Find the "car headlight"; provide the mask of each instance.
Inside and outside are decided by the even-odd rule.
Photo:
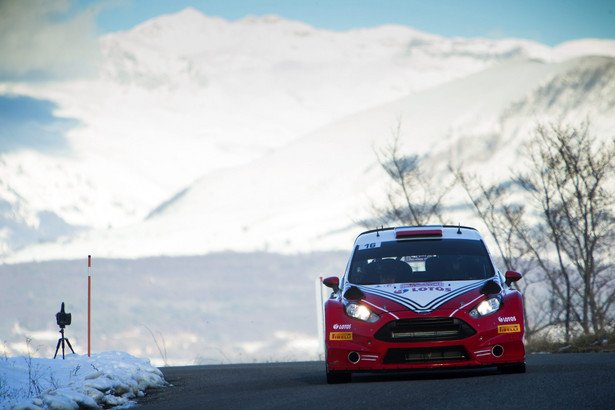
[[[501,305],[501,301],[500,297],[493,297],[482,301],[469,312],[470,316],[475,319],[491,314],[499,310]]]
[[[347,315],[353,318],[367,322],[371,323],[376,322],[379,318],[379,316],[371,311],[370,309],[363,305],[357,303],[351,302],[346,305],[345,310]]]

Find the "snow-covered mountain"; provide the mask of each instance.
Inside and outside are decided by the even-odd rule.
[[[392,129],[400,124],[406,153],[429,155],[435,169],[443,169],[449,161],[480,164],[491,175],[504,172],[519,157],[518,147],[539,120],[576,121],[591,119],[593,131],[604,134],[615,128],[615,41],[581,40],[551,48],[524,40],[447,39],[397,25],[335,33],[273,16],[250,17],[234,22],[208,17],[192,9],[150,20],[130,30],[100,37],[100,71],[96,78],[49,84],[2,84],[3,94],[56,103],[55,116],[79,122],[65,131],[64,151],[50,150],[32,143],[0,152],[0,256],[5,262],[82,257],[91,253],[103,258],[201,254],[219,250],[266,250],[290,252],[346,248],[358,231],[357,221],[366,216],[371,202],[381,198],[386,180],[378,168],[374,150],[390,141]]]

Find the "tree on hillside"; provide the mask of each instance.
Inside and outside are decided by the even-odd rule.
[[[613,246],[615,242],[615,139],[604,143],[590,136],[588,122],[578,127],[550,126],[537,126],[536,137],[528,147],[528,168],[516,179],[540,207],[538,230],[517,232],[543,267],[552,285],[558,292],[565,308],[566,336],[570,337],[571,321],[576,321],[582,328],[584,333],[602,333],[612,318],[612,307],[615,300],[615,265],[613,261]],[[557,270],[546,259],[552,255],[556,262]],[[551,253],[543,253],[545,244],[550,249]]]
[[[525,264],[533,274],[529,285],[539,280],[547,283],[550,294],[541,316],[526,321],[529,336],[550,324],[564,324],[565,338],[569,340],[577,323],[585,334],[603,332],[613,319],[612,307],[615,300],[615,265],[612,261],[615,242],[615,141],[601,142],[590,136],[588,123],[577,127],[549,126],[538,125],[534,138],[527,147],[527,162],[523,173],[512,178],[512,182],[484,186],[476,177],[470,178],[459,169],[451,171],[469,196],[477,214],[487,227],[494,239],[498,250],[507,269],[524,271],[520,266]],[[519,187],[530,196],[524,202],[511,200]],[[529,212],[536,204],[537,212]]]
[[[401,125],[399,121],[393,133],[390,143],[376,152],[377,159],[382,168],[390,178],[393,186],[386,191],[386,204],[382,206],[373,206],[373,213],[377,224],[387,225],[391,224],[402,225],[424,225],[430,223],[443,222],[442,209],[442,201],[450,186],[440,183],[434,183],[433,169],[425,170],[424,159],[416,155],[405,156],[402,152],[400,137],[401,133]],[[373,226],[373,220],[363,224]]]

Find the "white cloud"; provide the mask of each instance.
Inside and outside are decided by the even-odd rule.
[[[100,5],[79,10],[75,9],[75,2],[68,0],[37,0],[15,1],[0,1],[0,80],[19,80],[72,78],[88,74],[94,66],[98,53],[95,17],[100,10]]]

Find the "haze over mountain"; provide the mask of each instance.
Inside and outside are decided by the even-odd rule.
[[[40,126],[43,137],[21,138],[17,128],[15,140],[0,145],[0,257],[6,262],[74,258],[94,253],[97,257],[135,257],[202,254],[219,250],[297,252],[347,248],[360,229],[356,222],[369,216],[369,206],[383,197],[387,181],[377,164],[375,150],[390,142],[392,130],[400,125],[404,153],[427,156],[438,173],[451,161],[492,175],[503,175],[520,157],[520,148],[538,121],[578,122],[590,119],[593,133],[611,138],[615,119],[615,41],[583,39],[553,48],[523,40],[448,39],[397,25],[335,33],[273,16],[249,17],[232,23],[190,9],[153,19],[127,31],[101,36],[99,70],[96,77],[65,82],[2,84],[3,95],[41,108],[51,118]],[[472,220],[469,214],[451,212],[451,222]]]

